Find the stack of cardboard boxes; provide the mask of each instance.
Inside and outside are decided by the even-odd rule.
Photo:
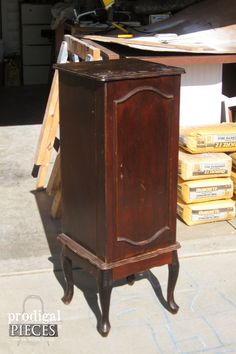
[[[223,220],[229,220],[235,218],[235,202],[232,200],[234,187],[231,177],[232,169],[232,158],[224,152],[236,151],[236,123],[182,129],[180,134],[179,170],[177,214],[189,225],[192,225]],[[236,171],[235,173],[235,192],[236,190]],[[235,162],[236,160],[236,152],[235,154]]]
[[[231,159],[232,157],[232,167],[231,178],[233,182],[233,186],[234,200],[236,200],[236,152],[231,154],[230,155]]]

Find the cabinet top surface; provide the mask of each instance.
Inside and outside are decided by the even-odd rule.
[[[118,59],[116,60],[99,61],[89,62],[58,64],[53,66],[60,71],[67,72],[77,76],[90,78],[99,81],[104,81],[102,82],[111,81],[129,79],[141,78],[150,77],[154,77],[174,75],[179,75],[185,72],[180,68],[145,61],[137,59]]]

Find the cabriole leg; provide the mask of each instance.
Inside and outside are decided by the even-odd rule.
[[[98,330],[100,334],[105,338],[108,334],[111,328],[109,320],[110,296],[111,298],[112,285],[113,285],[111,272],[110,270],[106,270],[104,271],[100,270],[99,272],[98,281],[98,288],[100,300],[102,314],[100,322],[98,324]]]
[[[179,306],[175,303],[174,296],[174,291],[176,284],[179,272],[179,264],[177,251],[174,251],[173,254],[172,264],[170,264],[168,265],[169,271],[168,283],[167,294],[167,302],[171,313],[175,314],[178,312]]]
[[[65,251],[66,247],[64,246],[62,250],[61,259],[62,267],[66,283],[66,288],[64,294],[63,298],[62,296],[62,302],[63,300],[64,304],[69,304],[71,301],[73,297],[74,287],[73,275],[72,266],[72,262],[70,258],[69,258],[65,255]]]

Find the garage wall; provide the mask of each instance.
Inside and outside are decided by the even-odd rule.
[[[220,123],[221,119],[222,86],[222,64],[198,64],[194,65],[190,65],[182,66],[187,73],[181,76],[180,118],[180,124],[184,126],[214,124]]]
[[[19,6],[20,0],[1,0],[2,23],[2,35],[4,43],[4,50],[6,54],[13,53],[20,53],[20,36],[19,13]]]

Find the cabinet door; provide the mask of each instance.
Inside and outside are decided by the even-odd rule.
[[[111,164],[111,170],[107,171],[107,195],[108,205],[113,207],[107,209],[108,216],[107,220],[110,240],[112,244],[111,259],[120,259],[146,252],[175,243],[176,203],[177,160],[178,148],[178,138],[179,82],[178,77],[166,77],[146,80],[132,80],[112,84],[108,92],[110,113],[107,120],[107,135],[110,131],[112,136],[107,136],[107,144],[106,149],[107,159]]]

